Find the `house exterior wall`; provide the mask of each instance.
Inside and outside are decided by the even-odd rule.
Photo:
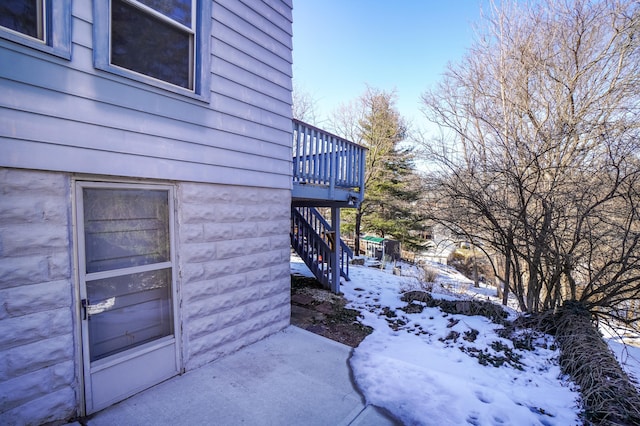
[[[82,415],[83,397],[79,283],[76,274],[78,251],[74,238],[75,179],[171,185],[175,188],[175,225],[176,285],[178,296],[182,370],[194,369],[289,325],[289,221],[291,198],[291,0],[216,0],[211,3],[211,32],[209,42],[209,92],[204,100],[181,95],[94,68],[93,10],[91,1],[71,1],[71,57],[59,57],[0,37],[0,64],[12,64],[0,67],[0,297],[0,424],[39,424]]]
[[[39,424],[72,416],[76,413],[78,385],[76,359],[76,340],[74,332],[71,230],[70,179],[65,174],[0,168],[0,425]]]
[[[71,18],[71,60],[61,58],[0,38],[0,64],[12,64],[0,68],[0,166],[119,176],[269,187],[287,189],[291,187],[291,92],[292,60],[291,5],[289,0],[218,0],[211,3],[210,34],[205,55],[209,56],[209,87],[204,89],[209,100],[196,99],[96,69],[92,60],[96,43],[93,32],[94,22],[92,1],[72,1]]]
[[[37,424],[77,416],[81,396],[80,357],[77,328],[80,316],[74,270],[72,205],[74,196],[72,186],[74,174],[0,168],[0,344],[0,424]],[[175,183],[177,216],[175,249],[178,257],[177,287],[179,296],[183,367],[187,371],[217,359],[286,327],[290,319],[289,236],[290,190],[183,182]]]
[[[187,369],[195,368],[288,326],[290,318],[290,243],[289,238],[290,216],[290,191],[280,190],[185,183],[180,185],[177,196],[179,205],[178,225],[180,284],[182,299],[184,364]]]

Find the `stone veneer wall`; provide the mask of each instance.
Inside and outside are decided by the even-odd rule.
[[[71,214],[70,177],[65,174],[0,168],[0,425],[37,424],[75,416],[77,403],[76,398],[77,385],[75,363],[75,348],[73,320],[73,292],[71,260]]]
[[[200,366],[287,327],[290,320],[290,241],[289,237],[291,192],[282,190],[197,184],[180,184],[178,192],[179,275],[181,279],[184,364],[187,370]]]
[[[0,425],[38,424],[74,417],[78,410],[80,364],[76,365],[76,351],[81,343],[74,325],[75,308],[73,271],[71,174],[0,168]],[[193,369],[254,342],[287,326],[290,318],[290,278],[289,263],[290,191],[205,184],[178,183],[176,194],[177,218],[176,233],[177,280],[181,309],[183,365],[187,371]]]

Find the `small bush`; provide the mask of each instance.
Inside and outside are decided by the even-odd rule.
[[[438,270],[434,268],[427,266],[426,265],[423,269],[424,272],[423,277],[423,281],[426,283],[433,283],[436,281],[438,274]]]
[[[493,280],[494,278],[493,268],[484,255],[482,255],[478,252],[474,255],[472,250],[460,250],[460,249],[453,252],[448,259],[448,264],[470,279],[474,280],[474,273],[477,269],[478,277],[483,277],[487,280]]]

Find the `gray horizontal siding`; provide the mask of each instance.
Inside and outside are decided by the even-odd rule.
[[[253,73],[226,61],[222,60],[215,61],[214,70],[214,75],[223,77],[240,85],[259,93],[264,96],[270,97],[281,101],[287,105],[291,102],[287,99],[290,95],[290,91],[268,81],[268,80],[258,77]],[[220,90],[225,90],[221,83],[213,89],[214,93]]]
[[[212,167],[206,164],[198,163],[191,163],[169,159],[137,155],[130,155],[119,152],[99,151],[94,149],[74,147],[43,142],[37,142],[26,140],[18,140],[1,137],[2,151],[6,150],[10,154],[2,161],[17,162],[29,162],[29,169],[67,172],[69,162],[75,162],[74,172],[118,177],[155,179],[196,182],[207,182],[211,180]],[[235,169],[227,167],[216,167],[216,184],[264,187],[281,189],[292,188],[291,179],[271,173],[263,173],[245,169],[241,174]],[[247,184],[247,179],[251,180],[253,184]]]
[[[182,100],[166,98],[144,111],[144,120],[131,120],[126,118],[138,114],[157,96],[150,92],[145,96],[132,97],[127,95],[131,90],[128,85],[99,80],[80,71],[76,72],[65,67],[44,61],[38,66],[23,71],[23,65],[30,61],[22,55],[8,52],[6,62],[19,64],[5,73],[12,79],[3,81],[5,96],[0,97],[0,105],[13,109],[38,114],[34,119],[57,118],[66,121],[58,124],[72,133],[74,124],[68,121],[86,122],[96,126],[121,129],[126,132],[145,134],[152,136],[172,138],[178,141],[214,145],[220,148],[234,150],[243,150],[249,153],[290,159],[290,142],[289,129],[281,130],[273,126],[264,126],[257,119],[272,122],[278,120],[280,127],[290,127],[290,119],[259,108],[253,107],[238,111],[238,115],[253,116],[254,121],[217,114],[197,114],[203,109],[197,101],[186,105]],[[225,99],[213,98],[212,105],[219,102],[224,105]],[[4,61],[6,51],[0,51],[0,61]],[[259,114],[274,116],[270,121]],[[260,138],[249,137],[253,133],[260,133]],[[42,72],[50,77],[46,80],[41,78]],[[99,92],[100,101],[96,101],[95,92]],[[236,93],[246,89],[238,86]],[[111,144],[115,141],[105,140],[102,142]],[[61,138],[74,135],[60,134]],[[252,114],[251,108],[259,112]],[[18,84],[18,80],[28,81]],[[37,131],[39,126],[31,126]],[[238,102],[230,99],[225,102]],[[23,132],[30,131],[24,127]],[[262,150],[254,150],[261,146]],[[45,82],[50,88],[44,87]],[[262,98],[253,93],[254,97]],[[256,145],[258,141],[264,143]]]
[[[274,23],[259,15],[252,9],[245,4],[258,4],[261,2],[247,2],[243,3],[236,0],[218,0],[214,6],[212,12],[214,23],[218,23],[234,29],[239,32],[248,40],[274,54],[278,57],[283,58],[291,62],[292,54],[292,50],[291,31],[286,31],[279,27]],[[215,37],[216,32],[214,28],[213,33]],[[282,21],[281,25],[286,25]]]
[[[264,20],[272,25],[276,25],[278,29],[282,30],[290,36],[292,35],[292,28],[291,26],[292,20],[289,12],[292,6],[290,1],[282,2],[248,2],[243,0],[239,0],[256,13],[258,20]],[[230,1],[226,0],[225,5]]]
[[[117,128],[94,125],[80,121],[66,120],[62,121],[53,117],[20,111],[5,109],[0,117],[1,126],[10,129],[21,129],[15,136],[25,140],[37,140],[47,143],[72,147],[91,149],[100,151],[145,156],[152,158],[169,159],[194,164],[211,165],[239,169],[245,168],[248,162],[253,170],[265,173],[288,175],[290,163],[285,160],[268,159],[266,155],[249,154],[238,150],[223,149],[199,143],[186,143],[184,139],[161,137],[145,132],[134,132]],[[35,119],[37,126],[33,125]]]
[[[258,58],[250,55],[247,51],[243,51],[224,41],[220,38],[214,38],[212,48],[215,53],[214,67],[217,60],[225,61],[247,71],[255,76],[272,84],[279,86],[282,94],[281,99],[287,101],[287,90],[281,89],[290,89],[291,83],[291,76],[282,70],[290,70],[290,64],[282,59],[271,59],[262,51],[264,57]],[[241,37],[222,25],[218,27],[219,36],[225,35],[221,33],[228,32],[226,39]],[[211,85],[215,89],[217,85]]]
[[[291,188],[291,5],[280,0],[239,2],[223,0],[212,5],[211,68],[211,102],[207,103],[93,69],[92,13],[89,2],[73,2],[72,60],[68,62],[3,41],[0,45],[0,63],[12,65],[0,67],[0,127],[0,166],[112,175],[286,188]]]

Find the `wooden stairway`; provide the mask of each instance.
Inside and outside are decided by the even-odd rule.
[[[353,251],[340,239],[338,244],[339,252],[337,256],[333,249],[336,234],[332,227],[314,207],[292,207],[291,218],[291,245],[321,284],[335,293],[339,293],[339,278],[332,273],[334,264],[338,258],[340,275],[349,281],[349,262],[353,257]]]

